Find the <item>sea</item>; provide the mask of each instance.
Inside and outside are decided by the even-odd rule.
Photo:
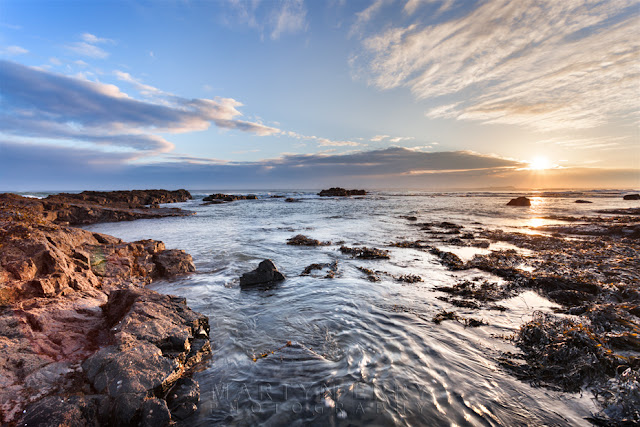
[[[192,191],[193,201],[168,205],[196,212],[193,216],[97,224],[85,228],[127,240],[158,239],[168,247],[183,249],[192,255],[198,272],[178,278],[153,282],[151,287],[160,292],[185,297],[189,306],[210,318],[212,356],[194,375],[200,386],[200,408],[184,423],[194,426],[239,425],[428,426],[590,425],[586,418],[598,410],[590,392],[569,394],[535,386],[514,377],[499,364],[505,352],[518,353],[509,337],[537,311],[552,312],[558,306],[530,290],[500,303],[507,311],[458,308],[438,298],[445,295],[434,288],[472,280],[502,280],[479,270],[449,271],[429,251],[389,246],[394,242],[427,238],[415,223],[448,221],[473,232],[485,229],[544,234],[544,225],[564,223],[557,217],[598,215],[600,209],[629,207],[619,191],[557,192],[468,192],[372,191],[365,197],[321,198],[313,191],[228,191],[220,190]],[[239,276],[253,269],[264,259],[271,259],[287,279],[270,287],[240,289]],[[456,253],[463,260],[495,250],[515,249],[527,256],[527,251],[505,243],[493,243],[486,249],[435,244],[440,249]],[[341,245],[352,247],[366,246],[389,250],[390,259],[376,260],[357,259],[339,251]],[[471,328],[457,321],[432,322],[433,316],[441,310],[454,310],[460,315],[484,320],[486,325]],[[202,198],[214,192],[257,195],[257,199],[204,206]],[[300,234],[332,244],[316,247],[290,246],[286,240]],[[300,275],[308,265],[338,263],[335,278],[326,278],[326,270]],[[522,195],[532,197],[531,208],[506,206],[509,199]],[[422,282],[406,283],[395,279],[406,274],[421,276]],[[371,282],[361,268],[379,272],[379,281]],[[588,199],[592,204],[576,204],[575,199]]]

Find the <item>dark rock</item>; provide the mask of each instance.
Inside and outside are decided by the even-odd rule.
[[[157,268],[158,274],[162,277],[168,277],[191,272],[194,272],[196,269],[191,256],[182,250],[174,249],[169,250],[165,250],[154,255],[153,260]]]
[[[18,424],[22,426],[58,426],[79,427],[99,425],[98,410],[94,402],[81,396],[72,396],[65,398],[58,396],[47,396],[27,408]]]
[[[531,206],[531,200],[525,197],[518,197],[518,198],[510,200],[507,204],[509,206]]]
[[[341,253],[349,254],[356,258],[365,259],[389,259],[389,251],[375,248],[362,247],[354,248],[350,248],[345,246],[341,246],[340,249]]]
[[[579,199],[580,200],[576,200],[575,203],[581,204],[585,204],[594,203],[592,202],[587,200],[583,200]]]
[[[217,203],[231,202],[239,200],[256,200],[257,196],[252,194],[248,195],[232,195],[220,193],[216,193],[205,197],[203,199],[204,202]]]
[[[141,421],[140,423],[142,427],[166,427],[170,425],[171,421],[171,414],[167,406],[167,402],[161,399],[155,398],[145,400],[141,408]]]
[[[172,416],[180,420],[184,420],[195,412],[200,399],[200,391],[198,383],[189,378],[181,378],[176,384],[169,393],[167,397],[167,404]]]
[[[319,192],[318,195],[324,197],[342,197],[355,196],[353,195],[359,196],[367,194],[365,190],[357,190],[355,189],[351,190],[347,190],[343,188],[337,187],[333,187],[329,189],[324,189]]]
[[[250,272],[243,274],[240,279],[240,286],[249,286],[261,284],[268,284],[284,280],[285,278],[283,274],[279,272],[274,264],[271,260],[267,259],[262,261],[256,269]]]
[[[623,200],[640,200],[640,194],[628,194],[623,196]]]
[[[283,201],[290,203],[297,202],[301,201],[299,199],[291,198],[287,198]]]
[[[322,242],[315,239],[310,238],[306,236],[299,234],[287,240],[287,245],[306,246],[323,246],[330,245],[332,242]]]

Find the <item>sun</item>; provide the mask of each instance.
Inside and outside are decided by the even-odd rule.
[[[529,169],[534,170],[541,170],[550,169],[552,166],[551,162],[545,157],[543,156],[537,156],[527,163],[529,163]]]

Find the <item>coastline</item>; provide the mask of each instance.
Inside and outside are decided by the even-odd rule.
[[[157,278],[166,278],[195,271],[191,256],[180,250],[167,250],[162,242],[149,240],[128,243],[114,237],[69,226],[102,222],[192,214],[178,209],[158,208],[158,204],[185,200],[191,197],[187,191],[150,190],[145,192],[82,193],[78,195],[57,195],[42,199],[26,198],[11,194],[0,194],[0,328],[2,332],[1,361],[0,421],[5,425],[73,425],[142,424],[165,425],[188,416],[195,411],[199,398],[198,384],[189,379],[192,370],[210,354],[208,318],[191,310],[183,298],[160,294],[144,287]]]

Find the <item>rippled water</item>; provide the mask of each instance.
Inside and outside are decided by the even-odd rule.
[[[201,198],[210,192],[193,193],[196,199],[177,205],[197,212],[196,216],[93,225],[90,229],[132,241],[147,238],[163,240],[169,248],[182,248],[192,254],[199,272],[185,278],[154,283],[154,290],[185,296],[192,308],[210,316],[213,357],[209,367],[195,375],[201,386],[201,406],[188,425],[544,425],[589,424],[584,420],[595,408],[588,394],[570,395],[533,387],[510,376],[496,363],[501,351],[515,351],[509,342],[500,337],[511,334],[537,310],[552,310],[553,304],[531,292],[500,303],[510,309],[506,312],[458,309],[458,314],[484,318],[490,325],[471,329],[450,320],[437,325],[430,320],[440,309],[453,309],[433,287],[454,284],[462,278],[493,277],[479,271],[448,272],[431,254],[414,249],[390,248],[391,260],[354,260],[338,252],[339,244],[315,248],[288,246],[285,240],[300,233],[319,240],[382,247],[393,241],[420,239],[423,233],[400,215],[416,215],[419,222],[446,220],[460,224],[471,230],[477,227],[512,229],[535,233],[535,227],[553,222],[539,218],[550,214],[593,215],[596,209],[626,206],[619,196],[593,198],[594,204],[575,205],[575,197],[535,199],[532,208],[506,207],[510,194],[481,194],[375,193],[364,198],[327,199],[303,192],[256,192],[260,199],[201,207]],[[288,278],[271,289],[240,290],[237,278],[269,257]],[[398,274],[418,274],[425,280],[415,284],[401,283],[386,275],[377,283],[368,282],[357,266]],[[333,279],[300,275],[306,265],[338,261],[338,276]],[[483,249],[451,248],[464,257],[469,257]],[[271,193],[300,198],[299,204],[269,197]],[[492,245],[486,252],[508,246]]]

